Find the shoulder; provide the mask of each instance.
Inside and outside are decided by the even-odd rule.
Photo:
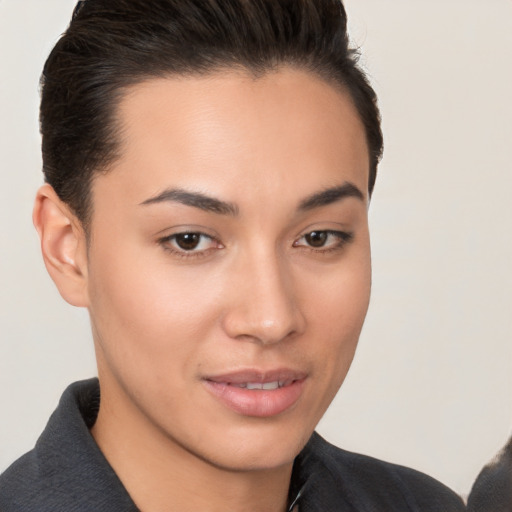
[[[383,461],[364,455],[353,453],[333,446],[315,433],[308,445],[317,468],[323,475],[323,479],[328,478],[331,482],[331,486],[341,489],[352,503],[363,510],[383,510],[425,512],[451,512],[464,511],[465,507],[460,497],[447,487],[433,478],[416,470]]]
[[[0,477],[0,512],[48,512],[55,511],[78,512],[107,510],[111,512],[127,512],[136,510],[135,505],[99,449],[89,431],[89,427],[95,419],[99,402],[99,388],[97,379],[72,384],[65,391],[56,410],[52,415],[45,429],[37,441],[35,448],[13,463]]]
[[[52,415],[45,429],[39,438],[34,448],[14,462],[0,477],[0,511],[5,512],[42,512],[62,509],[62,503],[77,491],[78,480],[74,478],[74,469],[71,464],[76,465],[76,457],[81,451],[82,438],[86,435],[87,429],[82,420],[75,398],[79,394],[90,388],[94,381],[72,384],[64,393],[60,400],[59,405]],[[73,506],[68,510],[72,511],[77,509]]]
[[[0,511],[7,512],[22,510],[29,512],[38,510],[37,497],[44,493],[44,484],[47,479],[40,474],[39,466],[37,460],[34,450],[32,450],[13,463],[5,472],[0,475]]]

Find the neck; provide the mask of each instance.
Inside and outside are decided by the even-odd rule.
[[[144,512],[165,512],[169,510],[215,512],[234,510],[238,512],[285,512],[292,469],[292,463],[272,469],[239,471],[218,467],[192,453],[177,443],[154,425],[123,397],[111,392],[111,388],[102,386],[101,405],[97,420],[91,432],[101,450],[139,509]]]

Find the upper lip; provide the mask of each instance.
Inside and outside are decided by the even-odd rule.
[[[249,369],[239,370],[221,374],[209,375],[203,378],[206,380],[219,383],[224,383],[241,384],[249,382],[252,383],[266,383],[280,381],[290,381],[303,380],[307,376],[306,372],[287,368],[279,368],[277,369],[262,370],[254,369]]]

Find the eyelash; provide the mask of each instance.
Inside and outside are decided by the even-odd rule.
[[[223,248],[222,244],[218,240],[211,236],[201,232],[191,231],[184,231],[164,237],[158,240],[158,242],[164,249],[172,254],[181,258],[201,258],[206,256],[213,250]],[[215,243],[217,247],[211,247],[201,250],[192,249],[188,250],[181,248],[172,246],[171,244],[176,243],[176,239],[181,236],[187,236],[185,235],[199,236],[201,240],[208,239]]]
[[[354,238],[354,234],[351,232],[332,230],[313,230],[301,236],[292,246],[322,254],[324,254],[339,251],[347,244],[351,242]],[[327,247],[324,245],[318,248],[310,245],[309,244],[304,246],[298,245],[298,241],[314,234],[320,234],[325,235],[328,237],[333,237],[337,240],[334,243]]]
[[[181,258],[201,258],[206,256],[213,250],[222,249],[224,246],[215,238],[202,232],[188,231],[184,231],[167,236],[159,239],[158,242],[164,249],[172,254]],[[319,254],[326,254],[341,250],[347,244],[353,241],[354,237],[354,233],[334,230],[312,230],[298,238],[293,244],[293,247]],[[216,247],[210,247],[200,250],[193,248],[189,250],[177,247],[174,247],[170,244],[176,244],[177,237],[184,236],[200,236],[200,243],[207,239],[216,244]],[[319,247],[315,247],[309,244],[299,244],[299,241],[313,235],[321,235],[337,238],[334,243],[327,247],[323,245]]]

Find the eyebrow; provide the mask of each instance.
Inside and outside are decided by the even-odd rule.
[[[217,199],[198,192],[193,192],[178,188],[174,188],[165,190],[159,194],[148,199],[139,204],[144,205],[148,205],[166,202],[175,202],[205,211],[223,215],[237,216],[239,212],[239,207],[235,204]],[[356,186],[346,181],[344,184],[324,190],[307,197],[299,203],[298,211],[305,211],[329,205],[349,197],[354,197],[364,202],[364,195]]]
[[[298,211],[305,211],[329,205],[336,202],[349,197],[354,197],[364,202],[364,195],[356,186],[349,182],[345,182],[344,184],[334,187],[326,189],[318,193],[316,193],[304,199],[299,205]]]
[[[214,198],[198,192],[192,192],[182,189],[172,188],[174,189],[168,189],[157,195],[142,202],[141,205],[148,205],[166,202],[176,202],[188,206],[198,208],[205,211],[225,215],[229,215],[234,216],[238,215],[239,210],[237,205]]]

